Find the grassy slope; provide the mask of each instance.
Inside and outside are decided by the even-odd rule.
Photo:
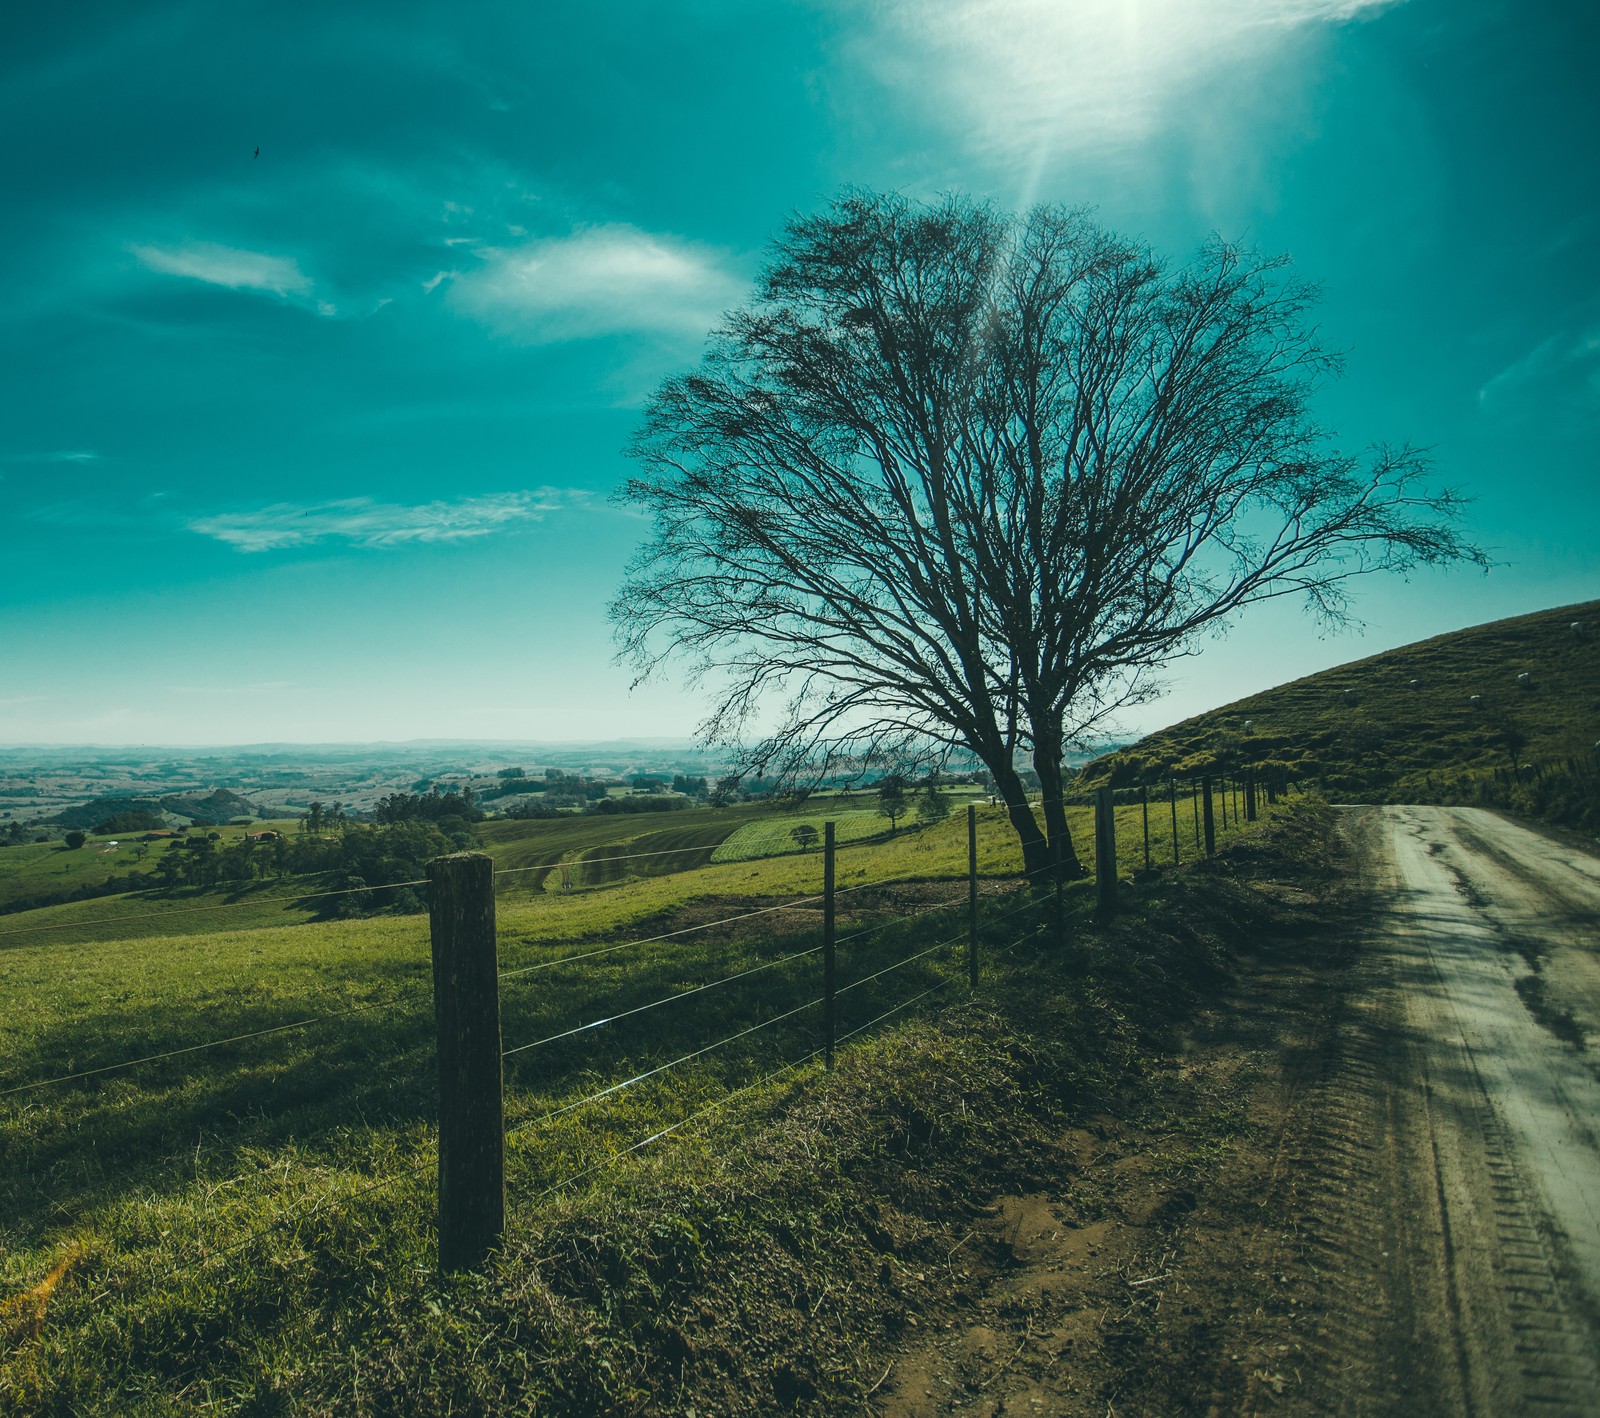
[[[166,840],[144,843],[141,834],[118,837],[90,837],[82,848],[68,849],[59,841],[0,847],[0,909],[16,902],[65,888],[99,884],[111,877],[152,870],[160,854],[167,850]],[[214,830],[222,840],[216,846],[227,847],[247,833],[266,830],[293,831],[296,825],[288,821],[270,821],[243,827],[224,826],[196,831],[203,836]]]
[[[394,1309],[427,1289],[433,1059],[426,920],[412,915],[269,929],[242,907],[237,928],[119,940],[54,930],[0,953],[0,1088],[346,1009],[358,1011],[312,1026],[0,1099],[0,1293],[18,1294],[77,1246],[87,1259],[42,1347],[24,1334],[0,1363],[0,1394],[31,1394],[46,1411],[188,1412],[208,1393],[237,1411],[277,1411],[266,1396],[286,1375],[311,1371],[327,1337],[393,1327]],[[560,967],[559,958],[688,920],[730,914],[817,890],[821,859],[810,854],[713,866],[589,891],[502,901],[500,914],[505,1040],[511,1047],[761,964],[762,973],[508,1061],[509,1173],[519,1226],[534,1227],[578,1203],[543,1197],[545,1189],[816,1047],[816,1012],[807,1011],[608,1100],[553,1119],[546,1115],[589,1092],[795,1007],[816,994],[817,957],[777,962],[816,943],[816,906],[772,913],[722,933],[695,934]],[[841,983],[850,984],[962,928],[962,886],[951,879],[951,911],[856,934],[908,909],[893,887],[841,896]],[[965,821],[960,819],[840,851],[840,887],[960,878],[965,871]],[[955,945],[846,994],[842,1027],[849,1028],[956,972]],[[993,811],[980,818],[980,869],[1001,878],[1019,868],[1010,830]],[[1123,866],[1138,863],[1137,807],[1120,813]],[[1013,939],[1026,918],[996,925],[995,943]],[[230,1245],[239,1251],[211,1267],[202,1258]],[[768,1103],[786,1096],[777,1084],[754,1095]]]
[[[1213,763],[1276,761],[1294,764],[1299,775],[1320,779],[1331,797],[1363,801],[1437,801],[1455,775],[1509,768],[1510,760],[1500,732],[1508,722],[1526,736],[1522,763],[1578,757],[1591,764],[1600,730],[1600,600],[1472,627],[1330,669],[1186,720],[1085,769],[1086,779],[1099,782],[1110,769],[1119,784],[1171,772],[1204,771]],[[1573,621],[1587,621],[1589,633],[1581,639],[1569,629]],[[1517,675],[1529,673],[1532,687],[1519,689]]]
[[[759,898],[811,894],[820,888],[821,853],[787,850],[775,858],[695,866],[705,855],[705,843],[750,822],[750,807],[674,814],[672,827],[645,830],[656,820],[586,818],[484,823],[485,846],[500,867],[519,873],[502,879],[501,922],[503,940],[585,938],[596,931],[626,931],[704,898]],[[316,905],[295,894],[292,882],[266,880],[246,889],[183,889],[170,894],[142,892],[86,900],[0,916],[0,953],[32,945],[66,948],[86,942],[152,941],[160,951],[166,940],[315,923]],[[838,877],[841,887],[890,876],[934,880],[960,877],[966,870],[965,812],[930,827],[902,827],[894,837],[849,839],[840,847]],[[979,869],[983,875],[1005,875],[1022,869],[1014,837],[997,808],[979,811]],[[1143,865],[1141,816],[1137,805],[1118,808],[1118,868],[1125,877]],[[1158,865],[1172,861],[1171,819],[1166,802],[1151,805],[1152,861]],[[827,814],[773,814],[761,808],[763,833],[771,829],[773,845],[783,849],[793,822],[822,822]],[[1194,857],[1198,835],[1193,801],[1185,796],[1177,804],[1180,860]],[[1079,857],[1093,869],[1092,813],[1076,807],[1068,813]],[[678,848],[694,836],[702,845],[668,857],[610,865],[591,854]],[[551,862],[577,861],[572,896],[545,889]],[[366,923],[373,931],[396,919],[412,921],[411,929],[425,929],[423,918],[383,918]],[[1224,828],[1218,803],[1218,841],[1228,841],[1231,829]],[[591,888],[604,888],[601,901],[591,899]]]

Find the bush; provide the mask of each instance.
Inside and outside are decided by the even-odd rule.
[[[87,834],[81,830],[74,829],[64,834],[63,840],[67,848],[72,850],[81,849],[87,840]]]

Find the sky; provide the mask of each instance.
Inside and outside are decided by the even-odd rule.
[[[1298,274],[1323,283],[1320,329],[1348,366],[1317,407],[1346,448],[1403,440],[1429,447],[1440,479],[1474,498],[1465,524],[1496,565],[1360,584],[1356,626],[1329,636],[1292,606],[1257,609],[1172,669],[1167,696],[1128,717],[1133,734],[1333,664],[1472,623],[1600,596],[1600,163],[1600,16],[1580,0],[795,0],[567,5],[69,3],[13,15],[0,56],[0,174],[8,217],[0,231],[0,743],[180,744],[455,738],[550,740],[692,734],[704,706],[675,680],[631,692],[604,614],[647,524],[609,495],[631,468],[622,451],[656,382],[693,364],[719,315],[744,300],[781,225],[855,183],[924,198],[959,190],[1016,210],[1038,201],[1092,205],[1105,225],[1182,261],[1212,233],[1292,256]]]

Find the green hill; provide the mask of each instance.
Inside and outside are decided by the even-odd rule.
[[[262,811],[248,799],[229,789],[216,789],[205,795],[170,795],[159,798],[99,797],[80,805],[65,809],[44,821],[62,827],[88,829],[119,814],[142,812],[211,824],[224,824],[237,817],[259,817]]]
[[[1317,782],[1331,798],[1353,802],[1497,800],[1579,821],[1584,817],[1540,801],[1542,785],[1558,783],[1593,799],[1600,724],[1600,600],[1469,627],[1323,671],[1185,720],[1085,767],[1083,781],[1124,786],[1187,774],[1272,765],[1287,776]]]

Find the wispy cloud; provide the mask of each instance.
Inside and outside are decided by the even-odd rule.
[[[745,283],[730,270],[724,253],[671,236],[648,233],[626,225],[605,225],[578,231],[569,237],[539,240],[513,248],[484,248],[481,267],[453,279],[447,296],[455,307],[506,335],[530,343],[545,343],[629,332],[699,338],[746,292]]]
[[[221,513],[189,521],[188,530],[215,538],[243,552],[255,553],[300,547],[328,539],[368,548],[394,548],[410,544],[455,542],[484,536],[543,518],[545,514],[582,500],[583,493],[544,489],[415,504],[383,503],[366,497],[310,505],[280,503],[254,510]]]
[[[1487,380],[1478,391],[1478,404],[1487,411],[1495,411],[1516,403],[1537,391],[1560,401],[1593,407],[1600,402],[1600,322],[1568,329],[1549,336]]]
[[[62,450],[36,453],[21,453],[5,455],[0,461],[11,463],[38,464],[90,464],[101,460],[102,454],[89,450]]]
[[[174,246],[136,245],[130,248],[134,256],[149,269],[164,274],[187,278],[230,289],[270,294],[281,298],[311,297],[314,283],[299,267],[295,259],[205,242],[189,242]]]
[[[1186,0],[888,0],[850,44],[852,55],[903,100],[924,110],[992,163],[1027,172],[1062,154],[1138,142],[1178,118],[1194,85],[1249,66],[1307,27],[1356,19],[1387,8],[1398,0],[1217,0],[1201,6]]]

